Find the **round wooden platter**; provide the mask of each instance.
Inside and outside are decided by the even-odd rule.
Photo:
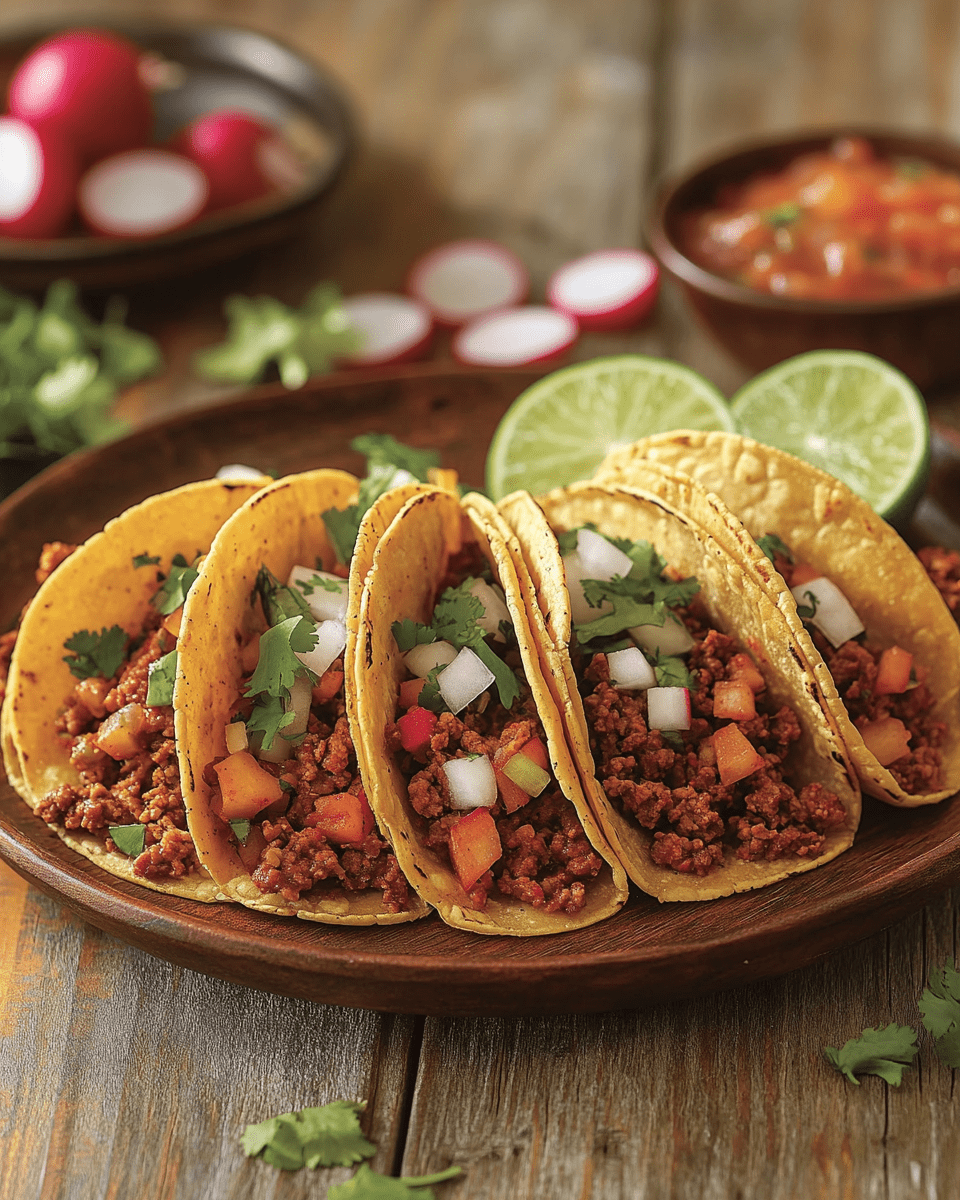
[[[231,905],[194,903],[119,882],[67,848],[4,783],[0,784],[0,854],[15,870],[89,922],[150,954],[216,977],[275,993],[383,1011],[463,1016],[603,1011],[632,1008],[744,985],[791,971],[888,926],[960,879],[960,806],[954,800],[926,809],[897,810],[869,801],[853,849],[821,868],[758,891],[702,904],[661,904],[636,893],[617,916],[581,932],[541,938],[482,937],[446,928],[435,915],[407,925],[366,928],[330,926],[268,916]],[[34,588],[33,571],[44,540],[80,541],[122,509],[156,491],[212,475],[222,465],[239,461],[281,473],[323,465],[362,470],[348,443],[359,432],[384,430],[408,442],[436,447],[467,483],[481,483],[485,450],[502,412],[537,372],[475,373],[434,363],[387,374],[373,371],[321,377],[296,394],[266,386],[223,404],[140,429],[126,439],[60,461],[0,505],[0,539],[5,563],[0,628],[8,628]]]

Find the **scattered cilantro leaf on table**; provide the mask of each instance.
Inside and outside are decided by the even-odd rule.
[[[951,1068],[960,1067],[960,973],[955,968],[953,959],[949,959],[945,968],[938,972],[931,972],[929,985],[922,993],[919,1002],[923,1025],[934,1038],[936,1052],[943,1062]]]
[[[365,1105],[346,1101],[337,1101],[318,1107],[311,1107],[273,1117],[261,1123],[246,1126],[241,1140],[246,1156],[260,1156],[270,1165],[289,1170],[310,1167],[351,1166],[376,1154],[376,1147],[364,1137],[360,1129],[358,1117]]]
[[[119,626],[115,625],[110,628],[102,628],[99,634],[86,630],[78,631],[64,642],[64,649],[72,652],[71,656],[64,656],[63,660],[76,678],[83,679],[98,676],[107,679],[113,678],[122,663],[129,635]]]
[[[866,1028],[859,1038],[848,1040],[839,1050],[830,1046],[826,1047],[824,1053],[831,1065],[851,1082],[859,1086],[857,1075],[870,1074],[880,1076],[888,1083],[898,1087],[901,1082],[904,1070],[912,1065],[918,1051],[917,1034],[912,1028],[892,1023],[882,1029],[876,1028]]]
[[[367,1164],[363,1164],[352,1178],[341,1184],[331,1186],[327,1194],[328,1200],[435,1200],[433,1186],[462,1175],[462,1167],[452,1166],[443,1171],[424,1176],[400,1178],[381,1175],[371,1170]]]

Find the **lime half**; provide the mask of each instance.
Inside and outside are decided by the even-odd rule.
[[[734,431],[729,405],[719,390],[696,372],[672,360],[639,355],[621,355],[590,360],[557,370],[528,387],[507,410],[494,435],[487,458],[487,489],[495,500],[523,488],[536,495],[581,479],[589,478],[610,450],[650,434],[679,428]]]
[[[930,434],[927,410],[920,392],[903,373],[879,358],[860,351],[818,350],[795,356],[763,372],[741,388],[729,402],[740,432],[761,442],[781,448],[839,478],[891,523],[898,524],[908,519],[925,486],[930,457]]]

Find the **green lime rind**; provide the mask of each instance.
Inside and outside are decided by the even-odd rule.
[[[729,402],[740,432],[793,454],[842,480],[893,525],[907,520],[925,488],[930,460],[930,426],[925,402],[914,384],[901,372],[883,360],[861,351],[817,350],[793,357],[764,371],[742,387]]]
[[[518,396],[503,417],[493,437],[487,459],[487,490],[496,501],[514,490],[525,489],[536,495],[591,476],[610,450],[651,434],[678,428],[735,431],[735,426],[727,401],[715,386],[691,369],[672,360],[633,354],[599,358],[565,367],[537,381]]]

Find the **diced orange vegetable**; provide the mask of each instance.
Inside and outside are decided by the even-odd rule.
[[[547,749],[543,741],[540,737],[533,737],[521,746],[519,752],[524,754],[545,771],[550,772],[551,770]]]
[[[891,717],[884,717],[872,722],[863,724],[859,729],[866,747],[876,758],[882,766],[887,766],[908,753],[911,734],[899,719]]]
[[[790,583],[791,587],[797,587],[823,577],[823,571],[810,565],[805,563],[798,562],[793,564],[790,574]]]
[[[250,828],[246,841],[238,845],[238,854],[245,868],[252,873],[259,864],[261,854],[266,845],[266,840],[259,825],[255,824],[250,826]]]
[[[146,714],[143,706],[135,702],[126,705],[106,717],[96,735],[96,742],[99,748],[115,760],[122,760],[134,757],[143,750],[143,736],[146,726]]]
[[[749,720],[756,716],[756,710],[754,692],[743,678],[733,680],[718,680],[714,686],[713,716],[718,719]]]
[[[179,637],[183,614],[183,606],[181,606],[165,617],[162,623],[165,630],[175,638]]]
[[[502,770],[495,767],[494,772],[498,787],[499,796],[507,813],[512,813],[527,803],[532,798],[520,786],[506,776]]]
[[[729,660],[727,671],[729,678],[733,680],[741,680],[747,683],[755,694],[765,689],[765,682],[762,675],[749,655],[745,653],[738,653]]]
[[[342,668],[335,665],[329,668],[319,680],[312,690],[312,700],[317,703],[323,703],[332,699],[338,694],[343,684],[344,672]]]
[[[451,826],[449,848],[453,868],[463,888],[469,891],[481,877],[502,856],[502,848],[495,821],[487,808],[476,808]]]
[[[404,681],[400,686],[399,693],[398,706],[405,710],[418,705],[419,695],[427,680],[416,677]]]
[[[906,691],[910,683],[913,655],[897,646],[893,646],[883,651],[880,658],[874,689],[874,695],[898,694]]]
[[[361,843],[375,828],[374,818],[362,788],[358,793],[344,792],[321,797],[315,801],[315,811],[306,816],[304,823],[318,830],[330,842],[340,845]]]
[[[714,733],[712,739],[716,756],[717,767],[721,783],[726,786],[737,782],[763,767],[764,760],[742,732],[735,724],[723,726]]]
[[[283,797],[283,790],[278,779],[263,768],[249,751],[237,751],[213,765],[219,781],[222,802],[221,811],[224,820],[252,818],[263,809]]]
[[[344,579],[348,579],[350,574],[349,567],[336,561],[330,569],[330,573]]]

